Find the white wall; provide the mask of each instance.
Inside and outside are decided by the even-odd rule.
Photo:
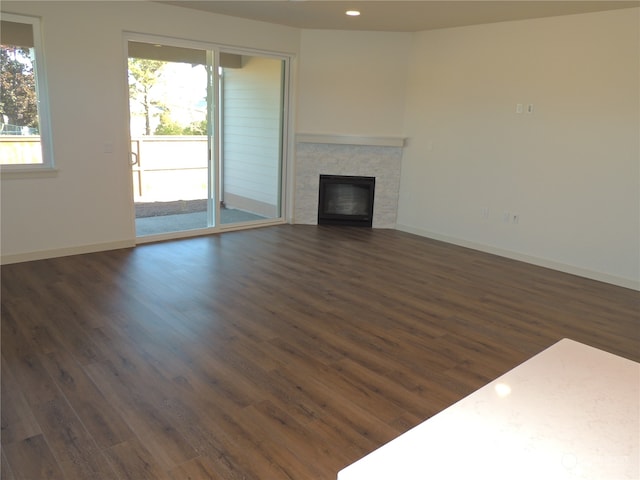
[[[2,11],[42,17],[51,110],[55,162],[59,170],[56,176],[49,178],[2,178],[2,258],[5,262],[134,244],[133,207],[131,197],[131,176],[128,164],[126,60],[123,31],[169,36],[183,39],[296,54],[299,43],[299,31],[295,29],[221,16],[150,2],[16,2],[2,1]]]
[[[416,34],[410,61],[406,102],[405,131],[410,140],[403,156],[398,228],[510,256],[634,288],[640,288],[639,55],[639,9],[625,10],[423,32]],[[516,104],[534,104],[534,113],[516,114]],[[503,223],[503,213],[519,214],[519,223]],[[482,208],[488,208],[489,218],[482,217]]]
[[[298,64],[297,133],[384,136],[401,136],[402,130],[408,54],[411,38],[411,34],[401,33],[303,30],[301,34],[300,55]]]

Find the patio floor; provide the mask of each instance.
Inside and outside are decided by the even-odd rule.
[[[196,211],[198,212],[183,213],[164,215],[159,215],[136,218],[136,236],[144,236],[172,232],[183,231],[207,227],[206,211]],[[220,224],[227,224],[258,220],[265,219],[265,217],[241,210],[222,208],[220,211]]]

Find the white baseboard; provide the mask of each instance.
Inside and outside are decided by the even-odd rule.
[[[578,276],[615,285],[622,287],[640,291],[640,281],[607,274],[557,262],[491,246],[465,240],[432,232],[422,229],[400,224],[396,224],[396,229],[402,231],[460,246],[508,258]]]
[[[110,242],[97,244],[85,245],[49,250],[30,252],[20,254],[4,255],[0,255],[0,264],[5,265],[15,263],[67,256],[110,250],[125,248],[130,248],[135,246],[135,240],[124,240],[126,241]]]

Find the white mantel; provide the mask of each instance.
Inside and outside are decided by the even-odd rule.
[[[319,176],[323,174],[334,175],[371,176],[376,177],[373,223],[373,228],[395,228],[397,215],[402,149],[405,139],[401,137],[341,135],[335,134],[309,134],[301,133],[296,135],[296,170],[294,223],[303,224],[317,224]]]
[[[298,133],[296,136],[296,143],[336,144],[347,145],[372,146],[404,147],[405,137],[375,136],[345,135],[339,134],[320,134]]]

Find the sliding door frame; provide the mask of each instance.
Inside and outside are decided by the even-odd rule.
[[[136,244],[191,237],[236,230],[288,223],[291,211],[290,200],[292,200],[292,181],[289,175],[291,162],[290,153],[293,142],[291,124],[293,120],[291,94],[292,54],[255,49],[155,35],[130,32],[124,32],[125,66],[128,55],[128,43],[132,41],[203,50],[207,52],[207,60],[211,61],[212,69],[207,93],[212,95],[213,108],[208,112],[209,172],[209,206],[208,210],[209,222],[215,220],[214,226],[204,228],[136,237]],[[279,193],[279,217],[234,224],[220,224],[220,174],[221,128],[225,128],[221,121],[221,97],[219,77],[220,53],[227,53],[241,55],[249,55],[282,60],[282,117],[280,123],[280,132]],[[131,118],[128,94],[126,98],[128,115],[127,122],[127,135],[130,143],[131,134],[129,126]],[[125,73],[124,78],[126,91],[128,92],[128,79]],[[132,221],[135,229],[135,209],[132,209]],[[133,201],[133,185],[131,185],[131,197]]]

